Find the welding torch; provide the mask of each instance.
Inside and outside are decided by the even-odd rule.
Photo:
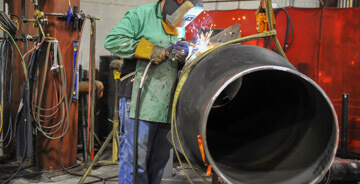
[[[165,50],[167,50],[170,54],[171,52],[169,59],[170,57],[170,60],[174,62],[174,61],[179,60],[177,61],[181,61],[181,59],[183,56],[179,54],[176,54],[172,53],[172,49],[173,51],[174,47],[176,44],[171,44],[166,47],[165,46]],[[196,45],[190,42],[186,42],[187,47],[188,45],[189,51],[191,51],[192,52],[196,50]],[[186,58],[189,54],[190,56],[190,52],[189,52],[186,57],[185,55]],[[179,41],[183,41],[185,40],[181,40]]]

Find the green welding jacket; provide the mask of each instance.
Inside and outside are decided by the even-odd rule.
[[[113,53],[113,54],[126,59],[133,59],[136,47],[142,37],[156,45],[164,47],[177,42],[180,38],[184,38],[185,29],[180,29],[178,35],[171,35],[166,33],[161,22],[162,18],[159,2],[156,4],[151,4],[138,7],[127,12],[122,20],[115,26],[110,34],[106,37],[104,45],[106,49]],[[153,64],[151,65],[146,78],[141,96],[140,107],[140,112],[139,119],[147,121],[166,123],[170,123],[170,117],[171,105],[177,79],[178,63],[169,59],[157,65]],[[149,61],[149,60],[138,59],[136,66],[136,73],[133,86],[130,113],[130,118],[135,118],[135,113],[136,99],[140,82],[140,79]]]

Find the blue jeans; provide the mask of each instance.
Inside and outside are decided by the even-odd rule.
[[[138,147],[138,172],[136,176],[136,183],[141,184],[160,184],[165,166],[169,158],[169,152],[172,145],[167,141],[166,136],[170,129],[170,124],[151,122],[139,120]],[[130,99],[120,98],[119,115],[121,123],[120,126],[119,150],[120,156],[120,164],[118,180],[118,184],[131,184],[133,175],[133,148],[134,128],[135,120],[129,117],[130,111]]]

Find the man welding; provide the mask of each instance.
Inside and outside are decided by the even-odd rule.
[[[124,59],[124,63],[122,67],[122,81],[120,85],[120,99],[119,114],[122,124],[123,136],[120,140],[120,144],[119,148],[120,154],[119,184],[125,183],[128,184],[133,182],[133,163],[134,126],[136,99],[140,81],[146,67],[149,62],[153,63],[148,72],[141,95],[140,100],[138,143],[138,157],[137,166],[138,168],[135,179],[136,183],[143,184],[147,183],[156,184],[160,184],[165,165],[169,158],[169,151],[171,146],[166,137],[170,129],[170,115],[172,98],[176,84],[178,69],[178,64],[186,58],[188,54],[188,46],[179,40],[184,38],[185,30],[185,26],[198,16],[203,10],[201,0],[160,0],[155,4],[151,4],[138,7],[127,12],[122,20],[114,27],[112,31],[105,39],[105,48],[114,54]]]

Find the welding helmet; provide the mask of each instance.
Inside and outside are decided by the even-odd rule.
[[[173,27],[185,27],[192,21],[204,10],[202,4],[202,0],[166,0],[164,5],[162,14],[163,16],[163,20],[168,24]]]

